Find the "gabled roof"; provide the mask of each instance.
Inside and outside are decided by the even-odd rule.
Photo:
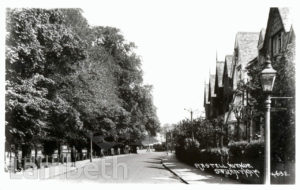
[[[259,50],[260,49],[264,46],[263,45],[265,36],[265,30],[266,29],[262,28],[259,34],[259,38],[257,46]]]
[[[289,33],[289,36],[287,44],[288,44],[292,43],[295,39],[295,33],[293,27],[292,25]]]
[[[215,90],[215,74],[210,74],[209,81],[209,88],[210,86],[209,91],[209,99],[212,97],[216,97]]]
[[[281,7],[283,8],[278,8],[279,13],[282,20],[283,25],[285,30],[285,32],[289,32],[291,28],[292,24],[292,18],[291,9],[290,9],[286,7]],[[275,8],[270,8],[273,9],[277,9]]]
[[[224,124],[232,124],[236,122],[237,120],[233,111],[229,112],[226,112],[224,115]]]
[[[233,56],[231,55],[226,55],[225,58],[224,68],[225,70],[225,66],[226,64],[227,71],[224,70],[223,73],[227,72],[227,75],[229,76],[226,76],[231,78],[232,72],[231,74],[232,70],[233,60]]]
[[[280,17],[282,25],[282,27],[286,33],[290,32],[293,27],[292,26],[292,19],[293,15],[291,9],[284,7],[283,8],[273,7],[274,8],[270,8],[267,24],[267,26],[265,34],[264,44],[262,48],[264,49],[268,49],[269,39],[270,41],[271,34],[270,30],[271,30],[273,24],[273,20],[276,16]],[[267,51],[266,53],[268,53]]]
[[[257,46],[259,37],[259,33],[257,32],[238,32],[236,35],[235,45],[235,49],[237,49],[239,54],[238,65],[241,65],[243,69],[244,68],[248,62],[254,58],[258,55]]]
[[[223,80],[224,66],[224,62],[222,61],[217,61],[216,66],[216,77],[218,81],[216,81],[218,86],[219,87],[223,87],[223,82],[222,78]]]
[[[203,105],[205,108],[206,104],[206,96],[207,98],[206,93],[206,88],[207,90],[206,86],[206,82],[204,82],[204,98]]]
[[[204,107],[206,104],[210,104],[209,99],[209,83],[205,82],[204,87],[205,87],[204,92]]]
[[[204,97],[203,106],[205,107],[208,102],[208,88],[209,88],[207,83],[206,82],[205,80],[204,82]]]
[[[206,104],[207,104],[211,103],[209,101],[209,84],[208,83],[204,86],[206,86]]]

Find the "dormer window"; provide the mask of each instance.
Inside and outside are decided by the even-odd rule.
[[[275,34],[272,38],[272,55],[275,56],[281,52],[282,50],[282,43],[283,45],[282,41],[283,43],[282,38],[282,32],[279,32]]]

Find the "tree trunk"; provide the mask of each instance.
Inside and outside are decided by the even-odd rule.
[[[237,123],[237,130],[236,134],[237,132],[236,137],[237,141],[241,140],[240,139],[240,121],[238,118]]]
[[[35,155],[34,157],[35,163],[38,169],[40,168],[40,163],[38,159],[37,158],[37,151],[38,153],[37,145],[34,145]]]
[[[227,146],[229,142],[229,126],[227,123],[226,128],[226,135],[225,139],[226,143],[225,142],[226,146]]]
[[[25,145],[21,146],[22,153],[21,166],[23,170],[25,170],[26,158],[27,151],[27,147],[28,146]]]
[[[14,150],[15,154],[14,167],[14,173],[15,171],[15,170],[19,170],[20,168],[18,154],[18,147],[19,146],[15,145],[15,152]],[[23,158],[23,153],[22,156]],[[24,169],[23,165],[22,166]]]
[[[12,154],[11,156],[12,151],[10,146],[9,151],[9,164],[7,164],[11,166],[11,165],[12,161],[11,163]]]
[[[253,119],[252,117],[250,121],[249,132],[249,141],[250,143],[253,139]]]
[[[220,147],[223,148],[223,125],[221,125],[221,132],[220,143]]]
[[[217,147],[217,135],[215,129],[216,127],[214,125],[214,146]]]

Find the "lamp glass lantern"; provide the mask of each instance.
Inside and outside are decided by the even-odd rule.
[[[274,70],[271,64],[271,62],[269,58],[267,58],[266,62],[266,66],[262,72],[260,77],[262,88],[264,92],[270,93],[272,92],[277,72]]]

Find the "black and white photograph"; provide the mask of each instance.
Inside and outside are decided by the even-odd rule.
[[[82,189],[86,183],[98,188],[102,185],[135,184],[181,185],[176,188],[192,185],[197,188],[213,185],[220,187],[258,188],[262,189],[284,187],[293,189],[297,186],[296,163],[296,145],[298,133],[296,129],[296,64],[297,7],[295,1],[260,1],[214,0],[208,1],[186,0],[124,0],[26,1],[14,0],[1,3],[1,137],[1,175],[10,190],[17,183],[21,189],[24,184],[35,184],[47,189],[47,184],[70,184]]]

